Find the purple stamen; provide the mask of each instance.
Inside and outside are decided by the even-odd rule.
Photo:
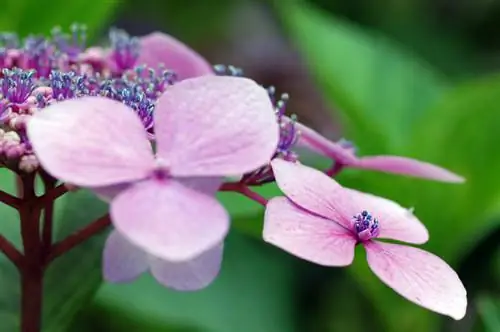
[[[21,67],[25,69],[31,69],[36,71],[36,76],[39,77],[48,77],[48,76],[55,65],[54,56],[53,52],[54,50],[52,46],[46,38],[34,36],[26,37],[23,50]]]
[[[138,58],[139,54],[139,43],[138,39],[134,37],[130,37],[125,31],[116,29],[111,29],[109,35],[113,51],[112,56],[119,71],[124,71],[132,68],[135,64]]]
[[[368,211],[364,210],[353,217],[354,221],[354,230],[357,236],[359,241],[365,241],[369,240],[378,236],[380,231],[379,225],[379,221],[371,215]]]
[[[3,98],[5,98],[11,103],[17,104],[21,104],[25,102],[35,88],[33,77],[36,71],[32,70],[26,71],[17,68],[12,70],[6,68],[2,70],[3,77],[0,81],[1,90]]]
[[[83,50],[85,50],[87,37],[86,32],[86,25],[80,25],[76,23],[70,26],[71,35],[65,34],[62,31],[60,27],[57,27],[52,30],[52,38],[56,47],[57,47],[58,51],[68,56],[69,60],[74,61],[76,60]]]
[[[49,77],[49,85],[52,89],[52,97],[57,100],[61,100],[73,98],[83,94],[86,94],[87,90],[85,84],[85,79],[82,75],[77,75],[73,72],[66,72],[52,71]]]

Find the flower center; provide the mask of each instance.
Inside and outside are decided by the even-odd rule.
[[[160,181],[164,181],[171,178],[170,169],[168,163],[163,160],[157,160],[157,164],[155,168],[151,173],[150,177],[153,179]]]
[[[364,210],[360,213],[359,213],[353,217],[354,221],[354,225],[353,227],[355,231],[359,241],[366,241],[376,237],[379,235],[380,228],[379,227],[379,221],[375,218],[368,212],[368,211]]]

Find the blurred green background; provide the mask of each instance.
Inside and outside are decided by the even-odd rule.
[[[468,290],[469,306],[467,317],[459,322],[433,314],[406,301],[385,286],[370,272],[360,250],[355,265],[344,269],[324,268],[299,260],[265,244],[260,238],[263,210],[253,202],[228,194],[220,196],[233,215],[234,227],[227,243],[221,277],[208,289],[193,293],[177,293],[160,287],[148,275],[129,285],[110,285],[102,282],[100,276],[100,254],[105,233],[57,261],[50,269],[46,281],[44,331],[217,332],[367,332],[429,332],[442,331],[465,332],[500,332],[500,23],[500,0],[189,0],[122,0],[53,0],[46,2],[31,0],[5,0],[0,15],[0,28],[21,33],[48,33],[53,25],[69,26],[74,21],[88,24],[91,39],[98,44],[111,26],[120,27],[137,36],[159,30],[181,39],[214,63],[232,64],[244,68],[246,75],[291,95],[289,111],[328,137],[353,139],[362,154],[396,154],[413,157],[443,165],[468,178],[465,185],[449,185],[369,172],[347,171],[338,178],[342,184],[394,199],[404,205],[415,207],[415,213],[430,229],[431,239],[424,247],[444,258],[458,271]],[[104,212],[105,206],[87,193],[79,192],[66,196],[57,208],[58,236],[70,233]],[[19,293],[15,270],[3,258],[0,262],[0,331],[15,331]],[[303,160],[311,165],[324,166],[325,161],[304,153]],[[280,193],[272,184],[260,189],[264,195],[271,196]],[[1,216],[5,219],[15,218],[13,212],[2,206]],[[16,234],[6,221],[0,226],[6,234]],[[94,208],[82,210],[88,204]]]

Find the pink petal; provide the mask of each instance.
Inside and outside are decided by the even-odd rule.
[[[109,186],[101,187],[97,187],[91,188],[92,192],[94,192],[98,198],[99,197],[102,201],[109,202],[115,197],[123,191],[128,188],[133,184],[130,183],[120,183],[122,184],[118,184]]]
[[[28,123],[27,132],[35,152],[44,168],[56,178],[80,186],[104,186],[136,180],[146,177],[149,171],[154,165],[154,158],[150,144],[140,120],[133,110],[121,103],[110,99],[98,97],[86,97],[59,102],[47,107],[34,115]]]
[[[364,157],[359,159],[352,167],[382,171],[383,172],[399,174],[430,179],[447,182],[457,183],[461,183],[465,181],[464,178],[443,168],[429,163],[403,157],[395,156],[373,156],[371,157]]]
[[[132,242],[158,258],[170,261],[180,261],[192,259],[221,242],[227,233],[229,226],[229,217],[222,205],[213,197],[189,188],[174,180],[161,181],[155,180],[146,180],[133,186],[120,194],[112,201],[110,210],[113,223],[117,229]]]
[[[331,141],[324,137],[320,134],[312,129],[298,122],[297,121],[296,127],[301,133],[298,140],[297,145],[311,150],[312,151],[330,158],[345,165],[348,165],[356,162],[357,158],[352,152],[346,149],[339,144]]]
[[[303,208],[321,216],[339,223],[350,230],[352,225],[349,219],[346,223],[345,217],[338,210],[338,205],[337,201],[344,199],[345,194],[342,187],[336,182],[323,173],[317,170],[301,164],[289,162],[279,159],[275,159],[271,163],[277,184],[286,196],[296,204]]]
[[[103,254],[103,269],[104,279],[111,282],[128,282],[132,281],[148,270],[149,267],[148,256],[145,252],[132,244],[118,232],[115,229],[107,238]]]
[[[176,180],[183,184],[185,186],[211,196],[215,195],[220,187],[224,181],[224,177],[196,177],[192,178],[177,178]]]
[[[253,81],[245,78],[230,77],[205,76],[183,81],[175,85],[160,97],[156,110],[155,127],[157,142],[158,156],[164,159],[169,164],[172,174],[176,176],[226,176],[242,174],[253,170],[267,163],[275,152],[279,137],[279,129],[271,102],[267,92]]]
[[[363,193],[352,189],[344,188],[346,195],[342,200],[338,200],[338,209],[347,219],[365,210],[379,220],[379,237],[391,239],[418,244],[422,244],[428,241],[429,235],[426,227],[413,214],[409,209],[404,208],[395,202],[385,198],[366,193]]]
[[[284,197],[276,197],[269,201],[266,208],[263,235],[264,240],[298,257],[321,265],[330,266],[346,266],[352,263],[354,256],[354,248],[356,244],[356,240],[352,234],[347,230],[333,221],[312,214],[300,208]]]
[[[456,272],[440,258],[430,253],[417,248],[401,245],[376,242],[365,243],[367,254],[368,263],[373,272],[386,284],[407,299],[423,307],[441,314],[450,316],[456,320],[460,320],[465,316],[467,305],[466,291]]]
[[[215,195],[224,180],[222,177],[199,177],[195,178],[178,178],[177,180],[187,187],[194,189],[206,194],[211,195]],[[106,202],[110,202],[113,198],[132,185],[131,183],[123,183],[104,187],[95,187],[91,189],[99,198]]]
[[[223,245],[221,243],[189,261],[181,262],[170,262],[155,258],[150,258],[150,264],[151,272],[157,281],[166,286],[181,291],[191,291],[203,289],[213,282],[220,270],[223,256]]]
[[[141,50],[137,62],[140,66],[144,64],[152,68],[158,68],[160,64],[164,65],[166,69],[174,71],[180,80],[209,74],[213,74],[212,66],[200,55],[186,45],[171,36],[159,32],[155,32],[140,38],[140,46]]]

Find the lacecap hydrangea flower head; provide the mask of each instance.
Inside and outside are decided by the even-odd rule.
[[[323,265],[344,266],[352,262],[354,245],[363,244],[367,250],[370,267],[380,279],[408,299],[426,308],[459,319],[465,314],[466,294],[462,284],[451,268],[435,256],[415,248],[375,241],[376,238],[388,238],[418,244],[428,240],[426,228],[407,210],[388,200],[344,188],[329,178],[347,167],[365,168],[450,182],[462,182],[462,178],[435,165],[396,156],[356,157],[350,144],[331,142],[286,113],[288,94],[278,96],[274,87],[262,87],[233,66],[211,65],[196,52],[172,37],[159,33],[137,38],[112,29],[107,47],[85,47],[85,29],[75,24],[68,35],[55,28],[51,38],[31,37],[19,42],[13,35],[2,35],[1,121],[2,127],[0,146],[2,164],[19,175],[23,184],[22,199],[28,199],[33,175],[40,174],[50,186],[40,202],[50,204],[69,188],[87,188],[109,203],[109,213],[67,239],[52,244],[50,223],[44,222],[42,245],[20,256],[4,251],[12,261],[29,260],[38,248],[42,253],[44,266],[97,232],[112,226],[103,254],[103,275],[109,282],[128,282],[148,271],[162,285],[179,290],[196,290],[208,286],[216,277],[222,264],[224,239],[230,227],[230,216],[214,195],[219,191],[230,191],[247,196],[266,207],[264,240],[306,260]],[[300,145],[333,159],[332,168],[321,172],[302,165],[297,149]],[[286,195],[267,201],[251,188],[275,181]],[[2,195],[2,202],[20,208],[18,198]],[[29,245],[29,239],[23,239],[23,246]]]

